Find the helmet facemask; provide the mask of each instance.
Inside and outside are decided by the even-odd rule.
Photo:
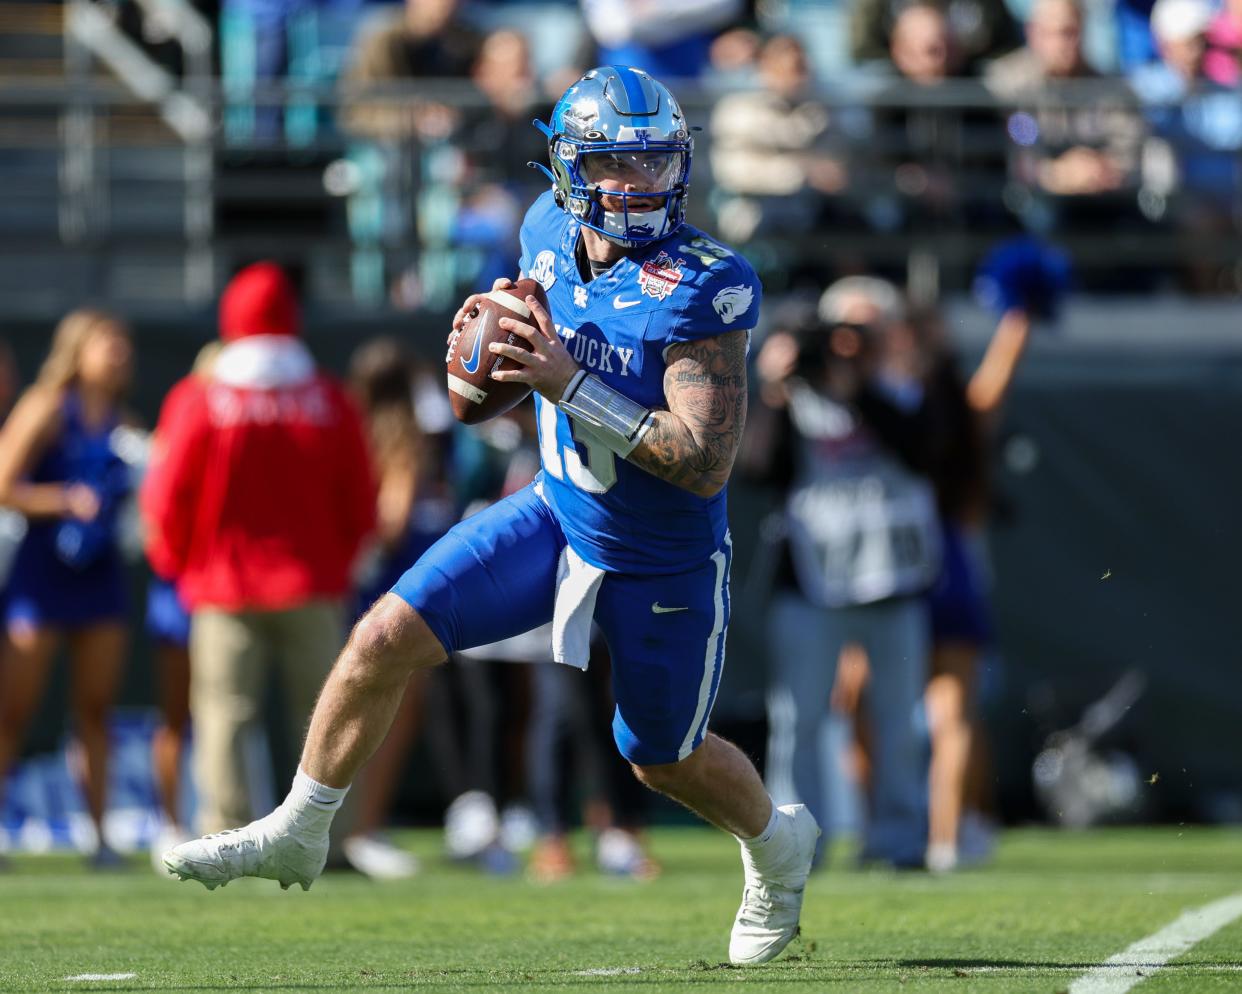
[[[684,201],[689,169],[689,151],[672,143],[608,143],[599,146],[562,139],[554,145],[554,173],[563,171],[565,182],[557,184],[558,191],[571,215],[588,227],[623,246],[632,247],[660,239],[672,233],[684,221]]]

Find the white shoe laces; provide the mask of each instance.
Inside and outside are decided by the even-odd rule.
[[[781,901],[768,885],[758,883],[747,886],[744,891],[742,906],[742,912],[738,917],[747,924],[761,926],[769,924],[771,917],[778,911]]]
[[[219,839],[240,834],[248,830],[245,828],[236,828],[221,831],[221,832],[209,834],[202,836],[203,841]]]

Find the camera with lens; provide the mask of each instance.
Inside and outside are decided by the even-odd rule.
[[[798,354],[794,374],[805,379],[814,380],[824,375],[836,364],[861,362],[874,345],[875,329],[870,325],[842,321],[824,322],[816,319],[807,322],[794,329],[793,333],[798,345]]]

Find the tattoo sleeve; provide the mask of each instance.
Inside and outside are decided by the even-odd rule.
[[[746,361],[747,332],[731,331],[719,336],[671,346],[663,384],[668,410],[655,410],[650,428],[630,455],[629,461],[669,483],[703,496],[710,496],[722,489],[729,477],[745,424],[747,404]]]

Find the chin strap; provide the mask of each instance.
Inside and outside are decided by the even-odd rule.
[[[594,438],[623,458],[627,458],[651,427],[653,412],[604,383],[597,375],[579,369],[567,386],[557,406],[569,415]]]

